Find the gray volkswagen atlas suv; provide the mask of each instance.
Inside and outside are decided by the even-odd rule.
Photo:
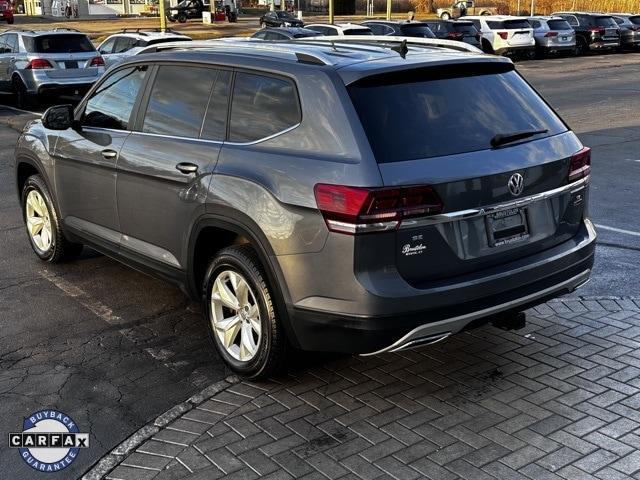
[[[44,262],[56,262],[73,256],[86,244],[133,267],[176,283],[190,296],[203,301],[206,323],[215,348],[235,372],[261,378],[282,368],[287,349],[373,354],[431,343],[486,321],[492,315],[519,311],[577,288],[588,280],[593,262],[596,233],[588,215],[590,151],[521,77],[508,59],[461,51],[434,39],[429,45],[373,37],[370,41],[311,40],[263,44],[241,40],[165,47],[120,63],[96,83],[77,107],[55,106],[25,128],[16,149],[16,181],[31,247]]]

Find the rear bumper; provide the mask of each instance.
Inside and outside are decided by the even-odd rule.
[[[76,76],[65,78],[53,78],[48,76],[44,71],[34,70],[24,70],[20,71],[20,75],[29,93],[35,94],[54,93],[62,93],[77,90],[84,90],[85,93],[104,72],[104,68],[98,67],[95,72],[91,71],[91,75]]]
[[[50,84],[40,85],[37,89],[36,93],[39,95],[44,95],[48,94],[53,95],[60,95],[81,96],[85,94],[91,87],[93,83],[80,83],[76,84]]]
[[[500,47],[494,50],[495,54],[500,55],[505,55],[521,53],[535,52],[535,43],[530,45],[518,46],[508,46]]]
[[[304,350],[333,351],[366,354],[395,350],[432,342],[488,320],[491,315],[509,311],[519,311],[572,291],[587,281],[594,261],[596,233],[592,223],[586,219],[576,236],[570,240],[549,250],[502,266],[500,270],[478,278],[420,291],[420,295],[409,295],[405,297],[383,298],[369,298],[368,307],[370,314],[362,315],[345,314],[337,311],[316,310],[295,306],[290,308],[290,315],[297,342]]]
[[[596,41],[589,44],[589,49],[592,50],[613,49],[621,47],[620,46],[620,41]]]

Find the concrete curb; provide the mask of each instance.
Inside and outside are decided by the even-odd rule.
[[[215,395],[240,382],[240,379],[236,376],[230,376],[223,380],[212,384],[183,402],[171,408],[154,419],[138,430],[103,457],[86,472],[81,478],[83,480],[101,480],[123,461],[128,455],[163,428],[173,421]]]

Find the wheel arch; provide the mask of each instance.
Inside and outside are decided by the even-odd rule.
[[[30,176],[38,174],[42,177],[53,197],[54,194],[47,178],[38,164],[32,158],[20,156],[16,158],[15,169],[15,178],[17,191],[19,198],[22,194],[22,191],[27,180]]]
[[[274,252],[267,239],[256,224],[249,218],[234,211],[233,216],[217,213],[207,213],[199,218],[192,229],[188,244],[187,287],[190,295],[198,300],[202,300],[202,285],[208,262],[210,257],[223,248],[236,244],[248,243],[253,247],[263,267],[269,283],[274,293],[276,309],[284,327],[288,338],[293,345],[297,343],[293,329],[291,325],[288,305],[291,304],[288,289]]]

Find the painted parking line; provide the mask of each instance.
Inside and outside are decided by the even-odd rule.
[[[42,113],[25,110],[10,106],[6,105],[0,105],[0,109],[6,109],[10,110],[24,114],[29,114],[34,115],[40,117],[42,116]]]
[[[596,228],[623,234],[640,237],[640,232],[622,229],[599,224],[595,224]]]

